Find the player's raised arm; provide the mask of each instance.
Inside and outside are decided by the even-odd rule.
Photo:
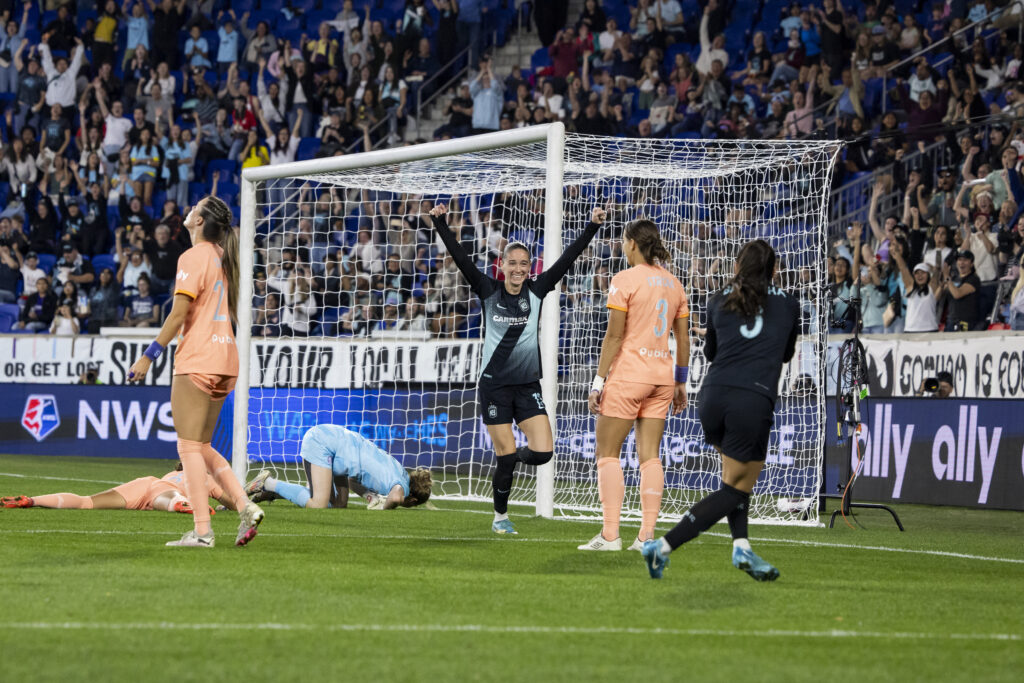
[[[606,219],[607,214],[605,210],[596,206],[592,211],[591,219],[580,236],[575,239],[563,252],[554,264],[538,276],[536,290],[538,294],[542,296],[553,289],[588,246]]]
[[[481,284],[485,280],[485,276],[477,268],[472,259],[465,251],[448,225],[446,217],[448,209],[446,204],[439,203],[429,212],[434,226],[457,266],[469,283],[474,292],[478,292]]]

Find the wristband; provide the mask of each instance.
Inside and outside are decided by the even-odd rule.
[[[156,341],[153,341],[143,354],[152,361],[157,360],[163,352],[166,349]]]
[[[603,390],[605,383],[605,378],[595,375],[591,387],[591,392],[600,392]]]
[[[688,379],[688,366],[675,366],[675,383],[687,383]]]

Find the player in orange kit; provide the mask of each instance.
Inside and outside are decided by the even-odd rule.
[[[138,478],[102,492],[88,496],[66,493],[47,494],[38,496],[16,496],[0,498],[0,507],[11,508],[26,508],[35,507],[61,509],[105,509],[152,510],[191,514],[193,509],[185,495],[184,476],[179,463],[178,469],[168,473],[161,478],[150,476]],[[207,483],[211,496],[228,507],[233,507],[233,501],[226,498],[220,486],[208,478]]]
[[[192,547],[214,547],[214,538],[206,505],[208,473],[218,482],[241,515],[236,545],[245,545],[254,537],[264,514],[261,508],[248,500],[229,464],[211,445],[212,434],[225,399],[234,386],[239,369],[232,323],[235,319],[238,293],[238,238],[231,224],[231,211],[222,200],[209,195],[192,208],[184,222],[194,245],[179,257],[172,309],[156,339],[129,371],[129,381],[141,382],[152,363],[181,329],[183,334],[176,351],[171,396],[172,413],[178,438],[177,448],[183,467],[187,494],[194,511],[194,529],[167,546]]]
[[[615,275],[610,283],[608,301],[609,321],[589,399],[590,410],[598,415],[596,426],[596,455],[599,492],[603,510],[603,530],[586,544],[578,546],[580,550],[619,551],[622,547],[619,531],[620,512],[624,496],[624,478],[620,460],[622,444],[635,424],[636,446],[640,464],[641,529],[630,550],[641,550],[643,541],[653,538],[664,486],[664,473],[658,452],[670,406],[680,413],[687,405],[686,386],[689,357],[689,307],[682,285],[664,266],[671,259],[656,226],[651,220],[641,219],[628,224],[624,232],[622,246],[629,268]],[[676,367],[669,346],[669,330],[676,340]]]

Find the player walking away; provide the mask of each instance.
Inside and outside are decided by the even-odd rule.
[[[267,491],[283,497],[301,507],[312,508],[346,507],[348,499],[348,478],[356,479],[365,490],[373,494],[368,500],[381,509],[392,509],[398,507],[414,507],[427,501],[431,493],[432,479],[429,470],[420,468],[407,472],[395,458],[358,433],[336,425],[317,425],[307,431],[303,438],[300,453],[306,467],[308,487],[281,481],[271,477],[269,470],[263,470],[244,488],[250,497],[262,496]]]
[[[179,513],[192,514],[193,510],[185,494],[184,476],[179,463],[178,469],[168,473],[161,478],[150,476],[138,478],[105,491],[89,496],[83,496],[71,493],[60,493],[35,496],[0,497],[0,507],[11,508],[26,508],[35,507],[61,509],[102,509],[153,510]],[[222,489],[209,477],[207,483],[211,496],[230,508],[234,503],[225,496]]]
[[[549,462],[553,454],[553,438],[540,387],[541,367],[539,344],[539,322],[543,297],[553,289],[594,237],[605,219],[606,212],[599,208],[593,209],[591,219],[584,231],[564,252],[556,262],[534,280],[529,279],[532,264],[530,248],[519,241],[505,246],[501,262],[504,282],[489,277],[479,271],[448,226],[445,217],[447,205],[439,204],[430,211],[436,230],[462,273],[481,302],[485,324],[485,341],[478,393],[484,423],[494,446],[497,462],[492,481],[495,515],[491,530],[500,534],[517,534],[506,512],[517,463],[536,466]],[[528,445],[517,450],[512,429],[513,420],[526,436]]]
[[[670,405],[678,413],[687,407],[686,387],[689,359],[688,302],[681,283],[663,266],[671,260],[654,222],[643,219],[630,223],[625,230],[622,246],[629,268],[615,275],[610,283],[608,303],[609,321],[589,399],[591,412],[597,414],[596,437],[598,484],[603,513],[603,530],[588,543],[578,546],[579,550],[618,551],[623,547],[618,532],[624,493],[624,478],[620,460],[622,444],[635,424],[637,452],[639,459],[642,524],[636,540],[628,550],[641,550],[643,542],[653,538],[664,486],[664,476],[659,450]],[[674,369],[669,344],[669,330],[675,335],[677,364]]]
[[[129,381],[141,382],[150,366],[182,328],[183,336],[176,350],[171,396],[172,415],[178,437],[177,450],[183,466],[187,494],[194,511],[194,530],[168,546],[213,547],[214,539],[205,502],[208,498],[207,472],[215,479],[234,503],[241,519],[235,545],[246,545],[254,536],[265,513],[249,501],[228,463],[211,445],[211,438],[224,400],[233,387],[238,373],[238,356],[232,329],[238,298],[238,238],[231,226],[231,212],[223,201],[211,196],[203,199],[188,213],[184,222],[194,245],[179,257],[172,309],[156,339],[129,371]]]
[[[695,504],[677,525],[662,538],[644,543],[642,553],[652,578],[660,578],[669,561],[669,553],[697,536],[723,517],[727,517],[734,541],[732,564],[759,581],[774,581],[779,575],[778,570],[752,552],[747,535],[747,517],[750,494],[764,465],[782,365],[793,357],[799,328],[800,308],[797,300],[772,285],[776,262],[775,252],[767,242],[758,240],[744,244],[737,257],[734,277],[727,287],[709,300],[705,352],[710,365],[699,395],[699,414],[706,441],[722,454],[722,487]]]

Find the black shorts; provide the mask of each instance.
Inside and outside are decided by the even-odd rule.
[[[699,416],[706,442],[718,448],[725,455],[740,462],[765,461],[769,442],[769,437],[774,417],[774,403],[762,394],[741,388],[713,385],[703,387],[698,395]]]
[[[511,424],[513,420],[517,423],[538,415],[547,415],[539,380],[531,383],[518,385],[494,385],[480,382],[478,392],[481,414],[485,425]]]

